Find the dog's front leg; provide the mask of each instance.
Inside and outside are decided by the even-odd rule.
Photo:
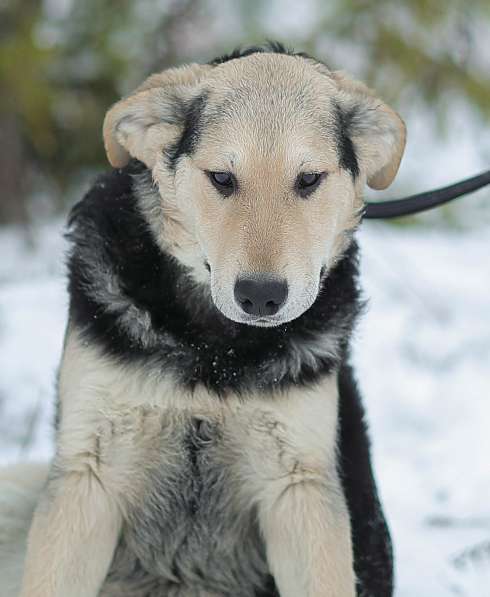
[[[96,597],[107,573],[117,542],[121,524],[121,516],[116,505],[94,473],[89,469],[84,471],[68,472],[50,480],[36,511],[29,535],[27,555],[21,597]]]
[[[261,528],[265,539],[268,562],[281,597],[355,597],[355,583],[349,517],[336,472],[332,474],[328,483],[323,479],[304,479],[285,487],[280,494],[272,496],[259,508]]]

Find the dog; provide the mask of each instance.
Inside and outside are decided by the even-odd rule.
[[[391,597],[393,590],[392,545],[373,475],[363,407],[349,359],[351,334],[363,306],[358,280],[358,250],[354,235],[363,213],[363,187],[386,188],[396,175],[405,145],[405,126],[401,118],[368,88],[308,56],[272,43],[236,51],[211,62],[169,69],[149,77],[136,91],[110,108],[104,123],[104,143],[113,170],[100,177],[69,217],[69,316],[59,374],[55,457],[47,473],[43,468],[6,470],[0,481],[0,593],[6,597],[283,597]]]

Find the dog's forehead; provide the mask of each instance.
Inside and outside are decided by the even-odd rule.
[[[302,56],[273,53],[256,53],[251,55],[227,61],[215,66],[209,75],[207,80],[215,82],[217,87],[229,85],[234,87],[243,82],[249,81],[261,86],[270,86],[270,82],[288,82],[293,85],[296,81],[326,80],[330,86],[334,86],[329,69],[323,64]]]
[[[307,161],[320,153],[332,154],[335,143],[335,120],[334,97],[337,89],[326,67],[302,57],[276,54],[256,54],[243,58],[235,59],[217,66],[206,82],[207,96],[201,130],[201,151],[215,150],[244,159],[251,150],[255,157],[279,155],[291,163]]]
[[[300,56],[277,54],[258,53],[245,57],[231,60],[215,67],[208,77],[206,86],[209,91],[209,103],[226,111],[236,109],[254,111],[267,109],[271,113],[278,112],[289,116],[291,112],[306,112],[317,107],[318,103],[335,95],[336,87],[325,66]]]

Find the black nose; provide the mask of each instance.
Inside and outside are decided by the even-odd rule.
[[[235,300],[247,314],[262,316],[274,315],[286,301],[288,291],[287,281],[272,274],[266,273],[255,273],[242,276],[238,278],[235,284],[234,291]]]

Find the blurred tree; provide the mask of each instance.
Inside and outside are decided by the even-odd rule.
[[[334,16],[323,22],[315,32],[314,39],[321,40],[324,30],[333,31],[335,39],[350,39],[362,59],[363,79],[381,91],[391,101],[398,100],[402,94],[408,95],[409,101],[420,99],[437,108],[442,117],[446,114],[446,100],[452,95],[460,95],[486,119],[490,118],[490,54],[482,56],[483,31],[479,30],[481,24],[490,25],[490,3],[485,0],[473,0],[469,2],[462,0],[413,0],[394,3],[389,0],[344,0],[336,5],[338,9]],[[413,92],[405,94],[409,88]]]
[[[49,192],[54,200],[63,196],[82,169],[96,169],[106,162],[101,139],[101,126],[106,108],[120,96],[125,81],[132,78],[136,84],[149,72],[157,54],[161,68],[179,60],[178,40],[173,33],[182,21],[190,22],[197,7],[195,0],[187,0],[173,4],[158,2],[158,11],[147,2],[85,0],[81,2],[22,0],[8,0],[0,4],[0,132],[2,143],[0,158],[0,222],[25,221],[29,215],[29,198]]]
[[[490,67],[482,47],[488,41],[484,26],[490,24],[490,5],[487,0],[406,0],[395,3],[389,0],[311,0],[300,7],[290,2],[246,0],[226,3],[215,0],[83,0],[0,0],[0,137],[2,141],[0,157],[0,222],[27,221],[38,198],[48,194],[54,204],[67,196],[71,187],[78,184],[82,173],[100,168],[105,162],[100,134],[103,117],[108,106],[152,71],[185,60],[206,60],[238,44],[276,38],[325,60],[333,68],[344,67],[374,86],[390,101],[435,106],[442,125],[450,100],[462,97],[484,121],[490,118]]]

